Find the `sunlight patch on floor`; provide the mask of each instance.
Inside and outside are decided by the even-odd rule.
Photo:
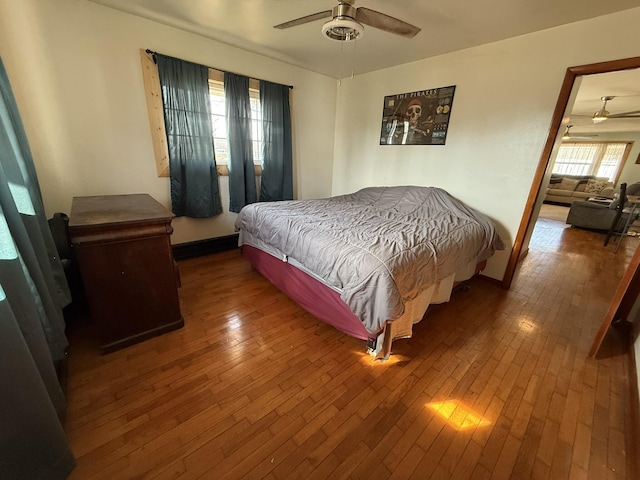
[[[443,402],[436,402],[428,403],[426,406],[442,417],[450,425],[459,430],[463,430],[490,425],[490,421],[481,415],[474,412],[458,400],[448,400]]]

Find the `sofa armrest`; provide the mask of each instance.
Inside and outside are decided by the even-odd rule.
[[[589,209],[594,210],[600,210],[604,209],[609,210],[609,205],[585,200],[577,200],[572,203],[572,207],[577,204],[577,208]]]

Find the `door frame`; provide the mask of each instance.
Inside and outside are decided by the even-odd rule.
[[[567,69],[553,114],[547,139],[536,170],[524,211],[502,282],[502,287],[506,289],[510,288],[523,248],[527,232],[532,222],[535,222],[534,213],[536,202],[543,189],[543,180],[550,161],[551,155],[574,84],[576,77],[586,75],[640,68],[640,57],[629,58],[571,67]],[[622,296],[627,296],[626,292],[621,292]]]

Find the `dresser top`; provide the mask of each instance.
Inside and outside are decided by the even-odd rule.
[[[128,194],[126,195],[82,196],[73,198],[69,221],[69,228],[126,223],[170,221],[175,215],[147,194]]]

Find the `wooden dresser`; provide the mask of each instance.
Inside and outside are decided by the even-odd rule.
[[[147,194],[74,197],[69,220],[69,231],[82,277],[93,324],[97,327],[101,351],[107,353],[181,327],[184,323],[180,311],[178,294],[179,278],[177,266],[173,259],[170,238],[173,229],[171,225],[173,214]]]

